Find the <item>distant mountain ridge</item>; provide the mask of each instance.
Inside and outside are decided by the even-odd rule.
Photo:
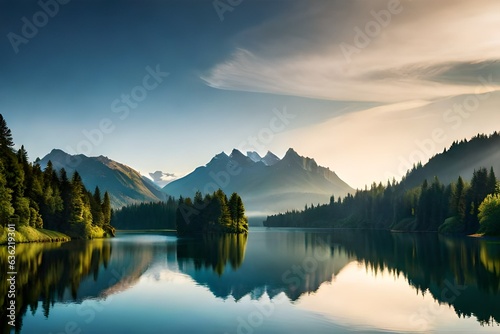
[[[271,166],[281,160],[275,155],[272,152],[268,151],[266,155],[262,157],[256,152],[252,151],[248,151],[247,153],[247,157],[249,157],[252,161],[257,162],[261,161],[262,162],[267,166]]]
[[[205,194],[220,188],[227,193],[236,192],[241,195],[250,216],[294,209],[302,209],[307,204],[327,203],[331,195],[342,196],[355,190],[343,181],[332,171],[327,168],[319,166],[313,159],[300,156],[291,147],[281,159],[269,151],[263,159],[257,152],[247,152],[247,156],[235,149],[228,155],[223,152],[214,156],[208,164],[197,168],[191,173],[166,185],[162,191],[171,196],[191,197],[198,190]]]
[[[76,169],[80,175],[85,186],[92,192],[97,185],[103,194],[106,190],[110,195],[111,203],[114,208],[118,208],[129,204],[147,201],[159,201],[165,199],[165,195],[160,190],[152,181],[143,176],[137,171],[130,167],[110,159],[104,156],[92,157],[88,157],[82,154],[78,155],[71,155],[59,149],[55,149],[38,162],[42,168],[45,168],[49,160],[52,162],[53,166],[56,170],[65,169],[70,176]]]
[[[454,182],[461,176],[466,180],[470,180],[474,171],[482,167],[489,169],[493,166],[496,176],[500,175],[500,134],[496,132],[488,136],[481,133],[469,140],[456,141],[447,149],[431,158],[425,165],[419,165],[408,173],[403,179],[402,183],[406,188],[419,187],[426,178],[429,182],[435,177],[445,184]]]

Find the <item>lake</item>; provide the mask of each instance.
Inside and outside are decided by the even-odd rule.
[[[202,239],[180,239],[166,233],[119,233],[114,239],[21,245],[17,245],[17,323],[21,333],[93,333],[344,333],[348,332],[369,333],[419,332],[452,333],[498,333],[500,329],[500,242],[493,240],[442,237],[435,234],[402,234],[372,231],[272,229],[252,228],[248,235],[208,236]],[[6,248],[2,247],[1,268],[6,268]],[[6,302],[2,300],[1,318],[6,319]],[[6,334],[10,328],[2,319],[2,330]],[[5,297],[8,287],[3,284],[0,293]]]

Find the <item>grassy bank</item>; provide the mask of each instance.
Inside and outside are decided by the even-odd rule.
[[[63,233],[50,230],[42,229],[36,229],[31,227],[25,226],[17,227],[15,233],[15,243],[40,242],[47,242],[68,241],[72,239],[69,236]],[[8,227],[0,227],[0,245],[7,244],[8,238]]]
[[[83,226],[79,225],[69,229],[66,233],[71,239],[95,239],[113,237],[115,232],[114,228],[110,226],[103,228],[93,225],[89,225]]]

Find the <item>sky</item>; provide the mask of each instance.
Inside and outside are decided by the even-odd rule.
[[[291,146],[301,155],[313,158],[322,166],[328,167],[354,188],[394,178],[399,179],[413,163],[426,161],[456,140],[500,130],[500,2],[493,0],[400,0],[274,0],[146,1],[80,0],[0,0],[0,111],[13,133],[16,144],[25,146],[31,159],[45,156],[54,148],[90,156],[103,155],[137,169],[144,175],[158,170],[178,176],[185,175],[223,151],[229,154],[233,148],[265,154],[269,149],[281,158]]]

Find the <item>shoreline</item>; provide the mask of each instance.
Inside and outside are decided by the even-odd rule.
[[[61,232],[45,229],[40,229],[27,226],[15,227],[14,233],[6,226],[0,229],[0,245],[5,246],[13,242],[16,244],[25,243],[57,242],[63,242],[70,241],[71,237]],[[12,239],[12,232],[14,236]]]
[[[9,227],[5,226],[0,228],[0,246],[7,246],[13,243],[17,244],[38,243],[61,242],[66,242],[74,240],[84,240],[77,238],[73,238],[66,234],[61,232],[40,228],[35,228],[28,226],[24,226],[18,227],[13,231],[15,232],[9,231]],[[110,238],[113,236],[104,236],[100,237],[92,238],[93,239],[99,239]],[[10,234],[14,233],[14,239]],[[9,241],[9,237],[14,240]]]

